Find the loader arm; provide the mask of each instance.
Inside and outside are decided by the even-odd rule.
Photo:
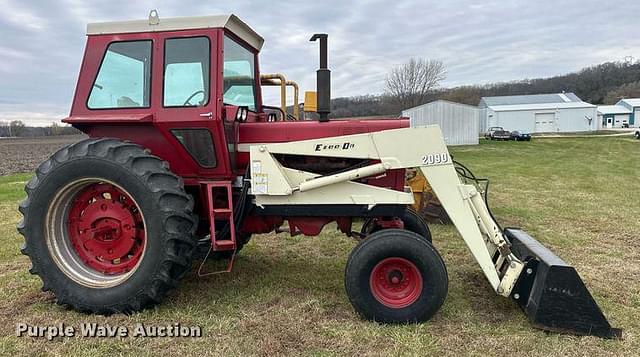
[[[512,298],[524,311],[534,326],[546,330],[619,339],[623,331],[611,326],[574,268],[566,263],[523,231],[515,228],[501,229],[492,217],[482,196],[476,186],[464,183],[459,176],[438,125],[419,128],[402,128],[369,133],[283,143],[250,145],[250,160],[251,186],[257,208],[267,210],[280,206],[280,212],[304,212],[311,215],[322,205],[336,208],[342,205],[363,207],[368,212],[382,206],[400,207],[413,204],[414,200],[410,187],[405,187],[404,192],[372,186],[353,181],[362,178],[384,174],[388,169],[419,168],[427,180],[495,292],[502,296]],[[321,157],[370,159],[370,165],[324,176],[314,173],[284,167],[274,158],[274,154],[286,154]],[[293,207],[304,207],[295,211]]]
[[[499,227],[492,219],[480,194],[473,185],[465,184],[460,181],[438,125],[421,128],[406,128],[369,133],[283,143],[250,146],[252,191],[256,198],[256,205],[260,207],[282,205],[347,204],[365,204],[371,209],[377,205],[407,205],[413,203],[413,196],[409,187],[403,192],[361,184],[351,180],[382,174],[387,170],[418,167],[422,171],[494,290],[502,296],[509,296],[524,266],[523,262],[513,255]],[[327,176],[285,168],[274,158],[273,154],[293,154],[297,155],[365,159],[380,161],[371,165]],[[500,254],[494,259],[496,251]]]

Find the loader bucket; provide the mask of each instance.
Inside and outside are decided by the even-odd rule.
[[[512,252],[520,259],[527,263],[510,296],[518,303],[534,326],[543,330],[584,335],[592,335],[607,338],[622,338],[622,329],[612,328],[575,269],[560,258],[532,237],[520,229],[508,228],[503,232],[512,245]]]

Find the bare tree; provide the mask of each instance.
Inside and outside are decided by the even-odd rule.
[[[10,129],[10,136],[20,137],[24,131],[25,127],[25,123],[19,120],[13,120],[15,121],[11,121],[9,125]]]
[[[605,96],[603,102],[606,104],[616,104],[619,100],[627,98],[635,98],[640,97],[640,81],[624,84],[620,86],[615,89],[608,92]]]
[[[10,136],[10,128],[9,123],[4,121],[0,121],[0,137],[3,137]]]
[[[409,62],[395,67],[390,71],[386,78],[386,89],[391,98],[403,109],[407,109],[413,107],[423,104],[428,100],[430,92],[439,86],[440,82],[446,78],[446,70],[442,61],[429,59],[416,59],[412,58]]]

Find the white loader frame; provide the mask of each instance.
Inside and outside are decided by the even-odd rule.
[[[367,185],[351,181],[361,178],[384,174],[388,169],[419,168],[424,175],[495,291],[502,296],[509,296],[525,264],[512,254],[502,232],[489,213],[481,194],[475,186],[460,181],[438,125],[419,128],[407,128],[360,134],[272,144],[258,144],[250,146],[252,195],[255,195],[256,205],[261,207],[279,205],[319,205],[364,204],[371,208],[379,204],[409,205],[414,201],[411,189],[407,186],[403,192]],[[287,154],[343,158],[368,159],[379,161],[375,164],[327,176],[282,167],[272,154]],[[495,252],[500,253],[494,262]]]

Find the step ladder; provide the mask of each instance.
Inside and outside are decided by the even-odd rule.
[[[204,182],[200,182],[206,194],[206,201],[210,226],[211,249],[210,252],[233,251],[231,258],[226,270],[204,273],[200,272],[209,255],[208,253],[197,272],[199,276],[229,272],[232,270],[235,259],[237,246],[236,241],[236,234],[234,218],[232,188],[232,181],[208,181]],[[224,239],[218,239],[215,221],[226,221],[229,225],[229,235]],[[216,202],[215,199],[220,193],[226,197],[224,206],[219,205],[220,200]]]

